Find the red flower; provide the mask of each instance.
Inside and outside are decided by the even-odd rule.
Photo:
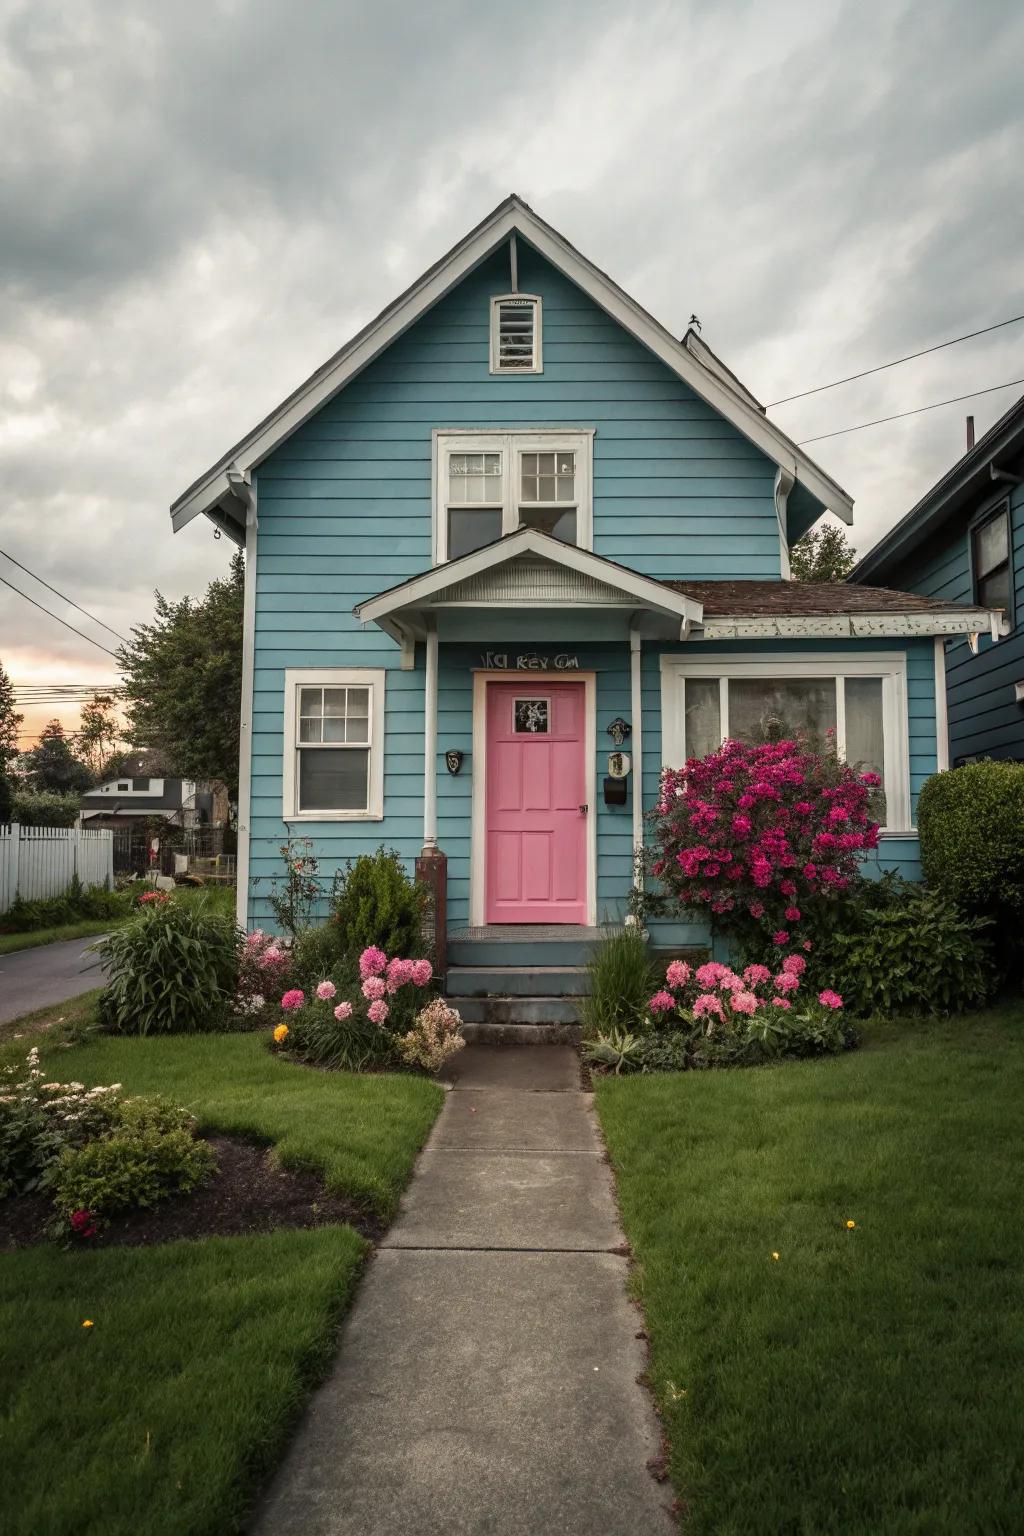
[[[69,1219],[72,1231],[76,1236],[87,1239],[97,1236],[97,1229],[93,1222],[91,1214],[87,1209],[82,1208],[72,1213]]]

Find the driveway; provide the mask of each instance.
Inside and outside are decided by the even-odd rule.
[[[8,1022],[26,1013],[67,1000],[102,984],[103,980],[97,955],[89,952],[89,946],[99,941],[100,935],[39,946],[0,957],[0,1024]]]

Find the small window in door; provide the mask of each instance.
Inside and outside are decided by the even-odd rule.
[[[545,698],[516,698],[514,702],[514,734],[549,734],[549,700]]]

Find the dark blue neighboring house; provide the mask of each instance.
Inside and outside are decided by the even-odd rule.
[[[848,581],[882,585],[956,603],[975,603],[1004,612],[1002,634],[936,636],[937,663],[945,666],[950,765],[955,766],[981,758],[1024,761],[1024,401],[1023,397],[962,457],[855,567]]]

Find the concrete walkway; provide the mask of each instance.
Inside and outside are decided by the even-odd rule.
[[[655,1482],[645,1467],[660,1447],[657,1421],[637,1377],[645,1366],[640,1315],[626,1298],[627,1259],[615,1250],[623,1243],[590,1096],[580,1092],[578,1058],[570,1047],[469,1047],[451,1064],[454,1083],[393,1227],[372,1260],[345,1328],[333,1374],[316,1396],[253,1528],[257,1536],[589,1536],[671,1536],[670,1488]]]
[[[98,957],[88,949],[104,936],[98,935],[43,945],[0,956],[0,1023],[5,1023],[31,1011],[62,1002],[104,984]]]

